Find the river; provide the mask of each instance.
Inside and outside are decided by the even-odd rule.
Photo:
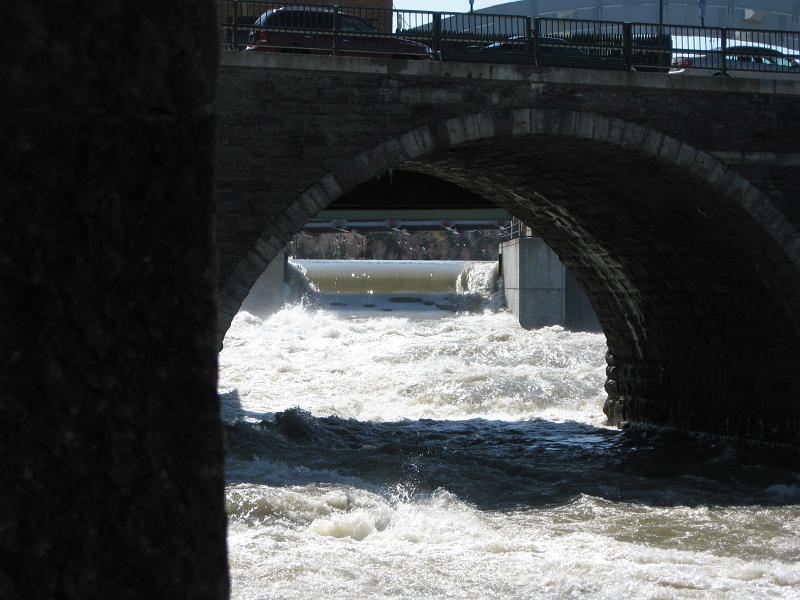
[[[239,312],[228,332],[220,359],[220,393],[228,447],[226,492],[232,595],[236,600],[271,598],[504,598],[800,598],[800,469],[791,454],[692,435],[609,428],[603,414],[606,345],[604,335],[568,332],[557,326],[526,332],[499,305],[494,266],[481,263],[398,263],[377,265],[370,261],[299,261],[293,265],[295,303],[270,316]]]

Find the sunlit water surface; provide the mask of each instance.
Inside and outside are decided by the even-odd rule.
[[[264,319],[242,312],[235,318],[220,357],[220,388],[228,445],[229,554],[234,599],[277,598],[800,598],[800,476],[792,458],[694,437],[657,435],[607,428],[602,410],[606,343],[601,334],[571,333],[557,327],[525,332],[506,311],[460,314],[439,310],[409,310],[407,305],[339,295],[337,302],[317,300],[315,307],[292,306]]]

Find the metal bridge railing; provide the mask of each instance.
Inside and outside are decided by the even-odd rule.
[[[514,217],[510,224],[506,227],[501,228],[500,233],[500,241],[503,242],[521,238],[529,238],[534,237],[530,228]]]
[[[218,0],[222,49],[400,57],[424,60],[455,60],[481,62],[504,62],[550,66],[666,72],[672,69],[701,69],[713,74],[725,75],[737,71],[763,71],[773,73],[796,73],[800,78],[800,32],[739,29],[550,18],[474,13],[458,13],[315,5],[301,5],[253,0]]]

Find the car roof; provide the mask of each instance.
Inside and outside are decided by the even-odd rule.
[[[688,36],[672,35],[672,47],[673,51],[720,51],[722,48],[722,41],[720,38],[700,36]],[[757,49],[762,49],[771,50],[777,53],[791,57],[796,57],[800,54],[800,50],[787,48],[780,46],[757,42],[750,42],[739,40],[732,40],[728,39],[726,46],[726,51],[753,51]]]
[[[539,36],[538,38],[541,42],[542,40],[549,41],[555,41],[567,44],[572,43],[571,41],[566,39],[553,36]],[[505,40],[500,41],[507,41],[526,40],[527,36],[523,34],[518,34],[510,37]],[[536,39],[532,37],[531,40]]]
[[[299,12],[306,12],[322,14],[334,14],[334,9],[330,7],[307,5],[292,5],[290,6],[284,6],[268,10],[263,13],[256,19],[255,24],[258,26],[266,26],[266,20],[277,14]],[[340,9],[338,15],[357,19],[369,25],[370,24],[361,17],[344,11]]]
[[[330,7],[307,5],[292,5],[290,6],[284,6],[269,10],[261,14],[259,18],[266,16],[270,16],[277,13],[284,12],[305,12],[328,13],[334,13],[334,8]],[[362,19],[357,15],[355,15],[340,9],[338,14]]]
[[[305,11],[314,12],[332,12],[335,10],[331,7],[327,7],[308,5],[291,5],[289,6],[283,6],[275,9],[274,8],[272,12],[284,11],[289,12]]]
[[[773,47],[764,45],[736,45],[734,46],[729,46],[725,49],[728,51],[735,52],[756,53],[753,51],[757,51],[760,53],[773,53],[777,55],[781,55],[782,53]]]

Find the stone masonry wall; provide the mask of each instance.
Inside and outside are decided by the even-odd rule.
[[[3,197],[0,203],[0,388],[0,596],[3,600],[224,598],[228,596],[222,438],[216,393],[215,318],[216,271],[213,232],[214,121],[210,109],[216,73],[217,39],[213,2],[181,0],[169,2],[34,2],[16,3],[0,25],[5,69],[0,104]]]
[[[800,442],[800,388],[791,373],[800,361],[800,242],[798,237],[795,140],[800,129],[796,108],[800,87],[797,83],[672,77],[656,74],[544,69],[523,66],[432,63],[299,56],[265,57],[250,52],[223,56],[218,97],[218,167],[221,333],[264,266],[308,218],[354,186],[396,166],[440,177],[488,198],[525,221],[553,248],[585,289],[603,325],[610,351],[607,413],[613,423],[632,421],[777,441]]]

